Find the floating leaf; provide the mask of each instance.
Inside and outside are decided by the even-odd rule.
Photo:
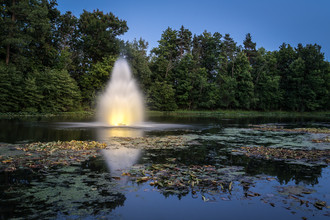
[[[202,196],[202,200],[205,202],[209,201],[209,199],[207,199],[203,194]]]
[[[322,210],[325,206],[326,208],[326,202],[324,201],[316,201],[314,204],[314,205],[316,208]]]

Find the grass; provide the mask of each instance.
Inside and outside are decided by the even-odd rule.
[[[176,111],[165,112],[159,111],[147,111],[147,115],[155,116],[159,115],[176,116],[185,116],[194,117],[192,116],[201,117],[256,117],[313,117],[326,118],[326,117],[330,118],[330,112],[328,111],[310,112],[299,112],[277,111],[257,111],[235,110],[216,110],[212,111],[208,110],[197,111],[189,110],[178,110]]]
[[[157,111],[147,110],[146,113],[149,116],[169,116],[192,117],[302,117],[325,118],[330,118],[330,111],[308,112],[300,112],[278,111],[258,111],[236,110],[187,110],[165,111]],[[4,113],[0,113],[0,118],[11,118],[34,117],[63,117],[91,117],[95,115],[95,110],[88,111],[63,112],[45,113],[32,113],[26,112],[10,113],[12,112]]]
[[[46,118],[55,117],[61,116],[59,117],[87,117],[95,115],[95,111],[76,111],[74,112],[61,112],[45,113],[41,113],[23,112],[14,112],[0,113],[0,119],[3,118],[15,118],[34,117],[42,117]]]

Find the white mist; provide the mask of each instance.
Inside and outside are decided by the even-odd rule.
[[[133,78],[129,65],[125,59],[120,59],[115,62],[112,72],[110,80],[107,85],[104,93],[99,97],[97,109],[97,116],[99,121],[106,123],[111,126],[133,126],[131,125],[142,123],[144,119],[144,102],[143,97],[137,86],[136,82]]]

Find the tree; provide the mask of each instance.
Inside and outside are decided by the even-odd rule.
[[[252,41],[252,38],[250,33],[249,32],[246,36],[245,40],[243,42],[244,47],[243,51],[244,51],[248,59],[250,64],[253,65],[254,65],[255,61],[255,57],[257,56],[256,43]]]
[[[84,11],[80,16],[78,23],[79,33],[80,31],[80,42],[79,47],[82,47],[83,65],[95,64],[103,58],[111,55],[116,57],[119,53],[119,49],[120,41],[117,37],[125,33],[128,29],[126,21],[120,19],[110,12],[105,14],[101,11],[97,10],[92,12]]]
[[[75,81],[71,78],[66,70],[48,69],[42,72],[38,72],[34,73],[38,80],[37,84],[41,91],[41,94],[43,97],[40,103],[40,108],[39,106],[41,112],[53,112],[72,111],[80,108],[80,91]]]
[[[220,64],[220,70],[221,74],[230,75],[233,77],[234,77],[235,60],[236,54],[237,56],[238,49],[235,41],[231,38],[229,34],[225,34],[224,38],[221,45],[221,52],[219,56]]]
[[[176,64],[178,60],[180,53],[178,49],[177,42],[178,44],[178,36],[177,31],[172,29],[168,27],[162,34],[161,38],[158,42],[159,46],[151,50],[152,57],[151,62],[151,68],[153,73],[159,75],[155,77],[162,81],[165,80],[171,82],[173,81],[172,71]]]
[[[229,75],[226,75],[224,74],[220,76],[219,81],[219,107],[227,109],[229,108],[230,109],[237,108],[239,105],[238,101],[236,99],[236,95],[235,95],[237,87],[237,83],[235,78]]]
[[[192,68],[194,65],[192,57],[190,54],[186,54],[180,61],[176,67],[173,74],[175,78],[174,84],[175,96],[176,103],[180,109],[185,109],[189,108],[189,104],[190,102],[189,97],[190,99],[189,94],[191,92],[192,86],[191,78]]]
[[[151,85],[149,96],[147,100],[149,108],[153,110],[170,111],[176,110],[177,106],[175,102],[175,94],[174,90],[170,84],[165,81],[161,82],[157,81]]]
[[[202,68],[206,68],[206,69],[208,73],[208,79],[213,82],[215,82],[218,74],[219,64],[219,58],[221,51],[221,40],[222,36],[220,33],[216,32],[212,35],[210,32],[204,31],[202,35],[196,36],[195,34],[193,41],[193,51],[192,51],[194,58],[200,66]]]
[[[277,75],[277,69],[276,65],[277,61],[274,53],[268,52],[263,48],[259,48],[257,52],[254,63],[253,69],[253,73],[254,91],[256,102],[254,108],[258,110],[275,110],[279,108],[282,98],[282,94],[279,87],[280,80],[280,76]]]
[[[0,53],[7,65],[11,63],[17,66],[18,70],[22,71],[24,74],[37,68],[41,68],[45,66],[52,67],[56,58],[56,50],[52,36],[53,36],[51,26],[53,17],[51,12],[59,12],[54,8],[56,4],[54,1],[36,0],[5,0],[3,4],[4,8],[1,12],[1,17],[0,46],[5,53]],[[5,54],[5,59],[3,56]]]
[[[44,98],[41,93],[42,92],[38,86],[37,84],[35,76],[27,76],[27,77],[23,82],[23,86],[24,92],[23,97],[24,101],[22,104],[23,106],[22,111],[29,112],[36,112],[40,111],[40,107],[39,105],[43,98]]]
[[[123,52],[123,56],[128,60],[131,65],[131,68],[134,76],[137,80],[139,83],[141,88],[145,95],[147,94],[150,88],[151,84],[151,75],[152,75],[151,71],[149,67],[149,59],[147,56],[147,52],[148,42],[147,42],[141,38],[137,42],[136,38],[133,42],[126,42],[125,47],[125,51]]]
[[[22,83],[21,71],[20,73],[12,64],[6,65],[5,62],[0,62],[0,112],[16,112],[20,111],[22,106],[21,103],[25,100],[22,100],[23,92],[21,85]]]
[[[283,100],[280,107],[284,109],[292,109],[291,104],[292,104],[289,99],[288,97],[292,95],[290,94],[289,90],[290,86],[288,83],[288,78],[291,73],[290,66],[297,56],[294,50],[291,46],[292,45],[288,44],[283,43],[280,47],[279,51],[275,53],[275,56],[277,61],[277,65],[278,73],[280,77],[280,89],[282,94],[283,92]]]
[[[327,96],[327,90],[325,82],[326,68],[326,64],[324,60],[324,55],[321,51],[321,46],[314,44],[315,45],[307,44],[304,48],[302,44],[298,44],[296,51],[297,51],[298,59],[300,58],[304,61],[304,65],[305,69],[301,73],[303,80],[301,89],[303,93],[302,103],[301,109],[302,111],[306,110],[311,111],[320,109],[329,101],[324,98]]]
[[[236,80],[237,85],[236,89],[235,98],[238,102],[239,108],[246,109],[250,109],[251,107],[254,103],[255,102],[254,97],[254,86],[251,75],[250,73],[251,69],[249,62],[246,56],[243,52],[239,52],[235,60],[235,66],[233,70],[233,73]]]
[[[110,75],[112,71],[115,62],[117,58],[113,56],[107,56],[109,57],[104,57],[102,61],[98,62],[94,65],[91,67],[90,71],[89,71],[82,76],[80,80],[80,86],[82,98],[83,103],[88,106],[94,106],[95,104],[94,102],[99,92],[100,92],[104,89],[107,82],[110,78]]]
[[[191,51],[192,37],[192,33],[182,25],[179,31],[178,30],[177,40],[178,38],[177,46],[178,44],[178,49],[180,53],[180,58],[181,58],[185,55],[190,53]]]

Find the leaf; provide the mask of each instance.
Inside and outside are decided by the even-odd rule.
[[[202,196],[202,200],[205,202],[209,201],[209,199],[205,199],[207,198],[203,195]]]
[[[229,189],[230,192],[232,189],[232,182],[230,182],[229,186],[228,190]]]
[[[2,161],[2,163],[12,163],[13,161],[13,159],[9,159]]]
[[[324,201],[316,201],[314,204],[314,206],[318,209],[322,210],[323,207],[326,207],[326,202]]]

